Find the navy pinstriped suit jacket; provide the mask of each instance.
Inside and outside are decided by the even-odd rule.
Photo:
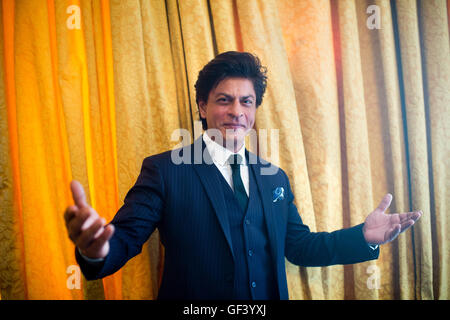
[[[128,193],[121,208],[111,222],[115,227],[115,233],[110,240],[110,252],[102,264],[89,264],[76,251],[76,257],[83,273],[88,280],[102,278],[117,271],[131,258],[140,253],[142,246],[157,227],[165,250],[165,259],[163,276],[158,299],[232,299],[234,259],[231,243],[230,227],[219,179],[201,136],[192,145],[176,150],[177,154],[190,156],[193,164],[176,164],[171,161],[171,151],[149,157],[144,160],[140,174],[135,184]],[[332,232],[310,232],[309,228],[303,224],[296,207],[288,178],[280,168],[275,175],[261,175],[261,169],[269,165],[247,151],[247,156],[254,156],[258,160],[256,164],[249,164],[249,170],[253,170],[262,201],[263,213],[266,222],[278,291],[280,299],[289,299],[285,269],[285,257],[292,263],[302,266],[324,266],[336,264],[351,264],[378,258],[379,250],[370,249],[364,239],[361,225]],[[283,200],[273,202],[273,190],[278,187],[284,187],[285,195]],[[205,161],[199,164],[194,163],[194,151],[196,147],[203,151]]]

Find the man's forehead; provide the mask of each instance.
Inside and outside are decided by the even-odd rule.
[[[218,83],[216,87],[211,90],[210,94],[214,94],[215,96],[220,95],[227,95],[234,96],[237,92],[241,96],[255,96],[255,92],[254,88],[253,83],[250,79],[244,78],[225,78]]]

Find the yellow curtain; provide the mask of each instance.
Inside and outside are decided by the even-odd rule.
[[[145,245],[141,254],[130,260],[122,270],[102,280],[81,282],[80,286],[74,286],[74,246],[67,237],[63,217],[64,208],[72,202],[69,187],[70,179],[80,180],[86,190],[90,204],[109,221],[113,217],[136,178],[144,157],[170,149],[180,142],[170,139],[177,128],[187,129],[196,137],[200,132],[194,86],[199,70],[218,53],[230,50],[250,51],[258,55],[268,68],[269,83],[264,101],[257,111],[256,129],[279,129],[279,156],[271,159],[288,173],[301,217],[313,231],[329,231],[361,223],[388,191],[395,196],[389,212],[403,212],[422,209],[424,214],[419,223],[392,243],[382,246],[379,260],[354,265],[317,268],[300,268],[287,262],[286,269],[291,299],[449,299],[449,247],[450,155],[450,87],[449,0],[375,0],[140,0],[77,0],[18,1],[2,0],[0,10],[0,293],[2,299],[156,299],[165,253],[156,231]],[[374,288],[368,284],[376,269],[381,285]],[[250,149],[272,157],[270,144],[263,150]]]

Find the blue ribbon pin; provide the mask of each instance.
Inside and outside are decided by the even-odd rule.
[[[274,203],[280,200],[284,200],[284,188],[282,187],[278,187],[273,190],[273,201]]]

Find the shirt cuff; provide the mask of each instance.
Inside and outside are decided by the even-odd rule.
[[[92,263],[96,263],[104,261],[104,258],[95,258],[95,259],[87,257],[86,256],[82,254],[81,250],[77,247],[77,249],[81,257],[86,261]]]

